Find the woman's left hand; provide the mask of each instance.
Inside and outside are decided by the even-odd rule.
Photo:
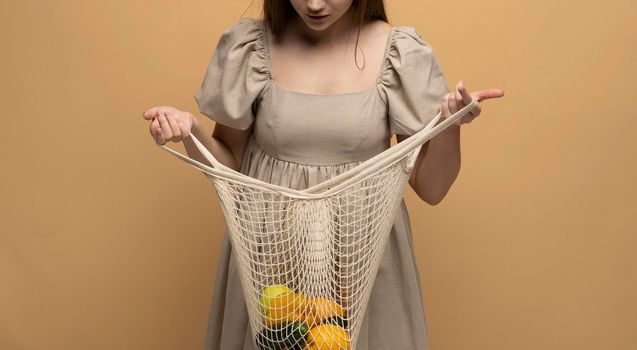
[[[465,88],[461,79],[456,86],[456,90],[447,94],[444,98],[440,108],[445,119],[452,115],[467,105],[473,100],[477,100],[478,104],[466,114],[457,120],[455,124],[459,126],[463,124],[469,123],[481,113],[481,107],[479,103],[484,100],[492,98],[498,98],[504,96],[504,91],[500,89],[487,89],[478,91],[470,94]]]

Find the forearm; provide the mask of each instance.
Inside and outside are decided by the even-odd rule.
[[[207,130],[203,127],[197,119],[193,117],[193,124],[191,130],[191,134],[197,138],[220,163],[233,169],[237,170],[236,161],[229,148],[222,142],[208,134]],[[186,136],[183,141],[187,153],[189,157],[209,166],[210,164],[196,147],[192,138]]]
[[[415,173],[410,182],[415,191],[420,198],[431,205],[437,204],[442,200],[449,190],[459,173],[461,160],[460,143],[460,126],[453,124],[437,135],[429,140],[426,152],[419,155],[423,157],[416,163],[417,169],[413,169]]]

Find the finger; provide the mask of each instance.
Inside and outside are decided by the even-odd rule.
[[[466,106],[464,99],[461,92],[460,91],[461,88],[460,81],[455,91],[454,90],[454,95],[456,107],[456,111],[454,113]],[[468,122],[467,120],[469,116],[465,115],[461,117],[457,120],[455,124],[459,126],[463,124]]]
[[[181,129],[174,117],[174,116],[168,113],[166,115],[166,119],[167,119],[172,131],[174,141],[181,140]]]
[[[479,103],[480,99],[479,95],[469,93],[464,84],[460,79],[458,86],[458,92],[460,93],[463,102],[466,106],[474,100],[478,102],[475,107],[472,108],[469,112],[469,118],[468,116],[469,121],[467,123],[469,122],[479,115],[481,111],[481,108]],[[478,97],[473,96],[477,95]]]
[[[504,96],[504,91],[499,89],[484,89],[474,93],[480,102],[481,101],[488,99],[494,98],[498,98]]]
[[[150,133],[154,140],[157,140],[157,132],[160,127],[158,120],[155,118],[154,117],[149,126],[149,129]]]
[[[182,138],[186,138],[190,135],[191,121],[192,116],[191,116],[189,112],[183,111],[179,111],[178,114],[181,118],[176,118],[177,121],[180,128],[181,128]]]
[[[150,108],[143,112],[143,117],[148,120],[152,119],[153,117],[157,115],[159,111],[170,111],[177,110],[173,107],[169,106],[156,106],[151,108]]]
[[[455,91],[450,92],[449,103],[449,107],[451,114],[455,113],[457,112],[459,108],[457,98],[458,100],[458,92],[454,90]]]
[[[147,120],[149,120],[156,116],[157,112],[161,107],[159,106],[155,107],[150,108],[143,112],[143,118]]]
[[[475,117],[479,116],[481,112],[481,106],[479,102],[478,101],[478,105],[477,103],[474,108],[471,109],[470,113]]]
[[[443,115],[445,118],[445,119],[449,117],[451,114],[449,109],[448,102],[450,94],[446,94],[443,100],[441,108],[443,113]]]
[[[476,96],[475,101],[477,102],[475,106],[471,109],[469,113],[475,117],[479,116],[481,112],[480,98]],[[472,94],[470,95],[474,96],[477,94]]]
[[[163,145],[166,143],[166,138],[162,130],[163,129],[157,129],[157,137],[156,141],[158,144]]]
[[[148,109],[143,112],[142,115],[144,119],[149,120],[153,118],[154,114],[151,107],[151,109]]]
[[[171,128],[162,110],[158,114],[157,118],[160,122],[161,128],[162,133],[165,138],[165,140],[171,140],[173,136],[172,133]]]
[[[462,80],[460,80],[458,84],[457,89],[460,95],[465,106],[471,103],[474,99],[474,98],[467,90]]]

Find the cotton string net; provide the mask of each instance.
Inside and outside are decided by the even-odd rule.
[[[240,277],[241,285],[256,349],[319,350],[355,350],[360,328],[375,278],[402,196],[421,146],[471,109],[475,101],[435,126],[440,117],[440,113],[424,129],[342,174],[305,190],[296,190],[267,183],[240,173],[219,163],[194,135],[190,135],[198,149],[213,166],[209,166],[187,157],[165,146],[160,146],[207,174],[218,196],[224,217]]]

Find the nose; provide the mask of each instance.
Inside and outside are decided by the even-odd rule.
[[[308,12],[311,14],[320,14],[323,9],[324,9],[325,5],[325,0],[308,0],[307,3]]]

